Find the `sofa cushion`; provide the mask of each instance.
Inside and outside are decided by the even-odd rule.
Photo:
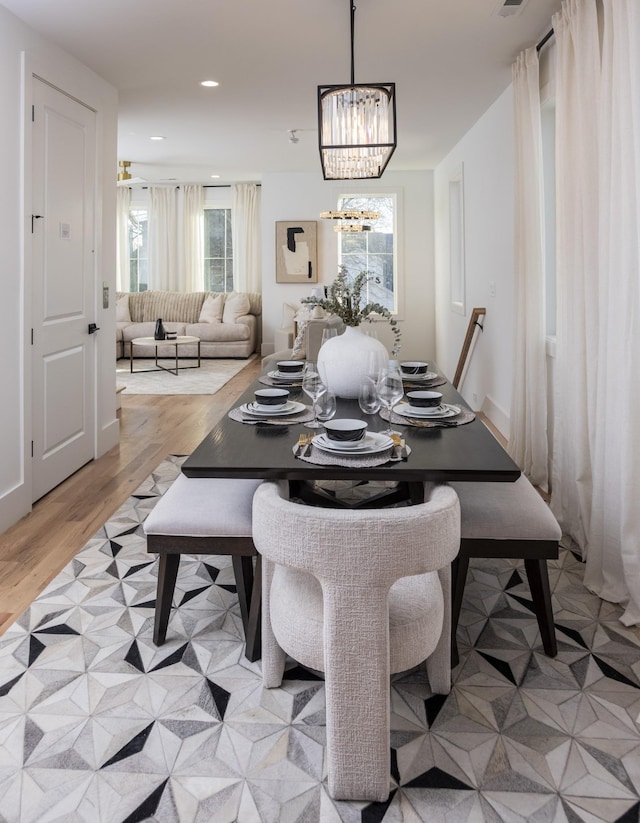
[[[148,291],[143,293],[144,297],[142,322],[156,321],[160,317],[164,322],[171,321],[185,323],[194,323],[198,321],[205,296],[205,292],[192,292],[188,293],[167,291]]]
[[[225,298],[224,294],[210,294],[205,297],[197,323],[220,323],[222,319]]]
[[[199,323],[195,324],[187,324],[185,334],[199,337],[202,342],[232,342],[249,340],[253,331],[249,325],[242,323]]]
[[[248,314],[250,309],[250,304],[249,299],[246,293],[241,293],[231,292],[226,298],[224,306],[223,319],[223,323],[235,324],[238,318]]]
[[[116,297],[116,323],[122,323],[131,322],[131,319],[129,307],[129,293]]]

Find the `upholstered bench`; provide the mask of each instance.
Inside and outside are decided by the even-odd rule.
[[[558,558],[561,530],[551,510],[527,478],[522,474],[515,483],[456,482],[450,483],[458,495],[461,509],[461,535],[460,552],[453,564],[452,603],[452,662],[455,666],[458,661],[456,633],[470,558],[502,558],[523,559],[531,593],[532,605],[537,618],[545,654],[555,657],[557,650],[547,566],[547,560]]]
[[[260,646],[261,561],[252,539],[252,508],[253,496],[261,481],[244,479],[188,478],[181,474],[158,502],[144,523],[148,552],[159,554],[159,561],[154,630],[154,643],[161,646],[165,641],[179,564],[181,554],[208,555],[231,555],[245,636],[245,655],[251,662],[260,658]]]

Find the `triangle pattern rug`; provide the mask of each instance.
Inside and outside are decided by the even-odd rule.
[[[251,362],[255,356],[245,359],[202,359],[200,368],[194,368],[195,360],[178,360],[179,367],[177,375],[163,370],[155,370],[154,359],[134,359],[133,364],[134,372],[130,372],[130,362],[128,358],[118,360],[116,366],[116,385],[123,388],[123,394],[163,395],[186,394],[210,395],[214,394]],[[173,368],[176,361],[169,358],[161,361],[163,366]]]
[[[582,563],[567,550],[550,568],[559,652],[554,660],[543,655],[523,571],[515,561],[490,561],[471,566],[459,631],[460,661],[449,696],[433,696],[421,669],[394,679],[391,700],[391,793],[387,803],[335,802],[325,790],[324,682],[292,663],[281,689],[263,690],[260,664],[245,660],[240,613],[229,558],[182,558],[166,645],[156,649],[152,640],[157,563],[146,551],[141,523],[180,470],[182,458],[168,457],[74,558],[0,640],[0,819],[3,823],[177,821],[216,823],[415,823],[419,821],[638,821],[640,780],[640,635],[619,623],[620,608],[600,601],[582,586]]]

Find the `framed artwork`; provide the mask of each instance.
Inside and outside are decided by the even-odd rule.
[[[276,283],[318,283],[317,262],[317,226],[316,221],[276,221]]]

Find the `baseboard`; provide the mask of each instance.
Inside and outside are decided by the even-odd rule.
[[[498,431],[503,438],[508,442],[510,431],[510,419],[507,413],[487,395],[484,399],[481,409],[482,412],[490,422]]]
[[[100,457],[113,447],[119,444],[120,430],[120,423],[118,419],[114,418],[101,429],[98,434],[97,451],[95,458]]]

